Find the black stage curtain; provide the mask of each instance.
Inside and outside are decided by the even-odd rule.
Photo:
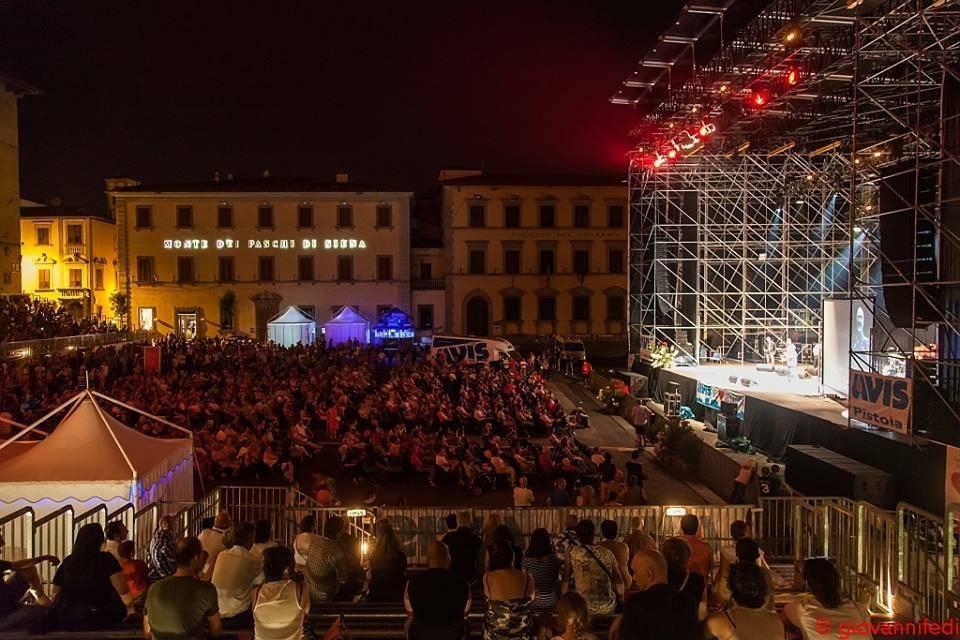
[[[681,396],[681,405],[690,407],[698,419],[703,417],[705,407],[696,403],[697,380],[680,374],[671,370],[660,369],[656,375],[656,383],[651,391],[654,401],[664,403],[664,393],[669,391],[671,381],[678,384],[677,390]]]

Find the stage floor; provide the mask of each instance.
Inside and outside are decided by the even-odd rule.
[[[668,369],[671,373],[701,382],[708,385],[731,390],[749,396],[771,402],[779,406],[811,415],[843,427],[847,427],[848,421],[842,414],[845,407],[837,402],[821,397],[819,381],[815,378],[789,380],[786,376],[781,376],[773,372],[758,371],[755,364],[706,364],[693,367],[675,367]],[[748,387],[741,383],[741,378],[746,378],[755,383]],[[734,383],[729,379],[733,376],[737,377]]]

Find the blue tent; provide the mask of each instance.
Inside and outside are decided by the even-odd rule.
[[[373,344],[381,344],[386,341],[401,340],[412,340],[415,336],[415,326],[411,317],[399,308],[394,307],[382,314],[378,322],[373,326],[372,337]]]
[[[369,321],[350,306],[345,304],[324,326],[326,340],[332,345],[336,345],[352,340],[365,344],[369,342]]]

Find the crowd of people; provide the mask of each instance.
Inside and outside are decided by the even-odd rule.
[[[470,610],[481,610],[484,640],[593,640],[595,623],[608,630],[610,640],[670,639],[781,640],[790,627],[806,640],[838,637],[842,629],[870,620],[865,610],[841,594],[839,573],[827,558],[808,559],[802,569],[808,592],[793,598],[778,614],[773,597],[776,581],[745,521],[730,525],[730,545],[721,547],[717,564],[712,548],[701,538],[699,519],[690,513],[681,519],[681,535],[656,542],[637,517],[624,536],[612,519],[600,523],[569,516],[562,531],[533,530],[524,548],[494,513],[478,532],[469,512],[446,516],[447,532],[428,542],[426,570],[409,570],[404,544],[388,520],[377,521],[374,538],[367,547],[348,531],[343,518],[327,516],[319,532],[313,515],[302,518],[299,532],[289,547],[273,539],[269,522],[235,522],[224,512],[207,522],[198,536],[176,537],[171,519],[163,518],[149,545],[146,561],[137,559],[123,523],[87,524],[79,529],[72,553],[62,560],[45,557],[0,564],[12,578],[0,582],[0,629],[27,627],[37,630],[97,630],[140,619],[149,639],[214,638],[226,630],[253,630],[255,638],[299,640],[317,637],[308,617],[311,606],[350,601],[393,603],[407,610],[407,636],[412,640],[462,640],[468,630]],[[51,593],[46,595],[35,567],[44,561],[57,565]]]
[[[0,343],[32,340],[106,332],[116,330],[116,326],[105,322],[100,322],[90,318],[77,319],[64,307],[51,302],[19,295],[17,296],[0,296]]]

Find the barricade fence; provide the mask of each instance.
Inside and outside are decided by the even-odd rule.
[[[897,541],[898,560],[897,569],[897,580],[898,592],[909,600],[916,615],[933,620],[945,620],[950,608],[950,588],[949,575],[952,571],[947,559],[955,555],[957,542],[952,535],[948,537],[945,519],[905,503],[898,503],[896,514],[898,530]]]
[[[58,337],[24,341],[8,342],[0,344],[0,359],[17,358],[28,358],[61,353],[68,350],[83,349],[128,342],[143,342],[148,340],[156,334],[152,332],[139,330],[119,330],[100,333]]]

